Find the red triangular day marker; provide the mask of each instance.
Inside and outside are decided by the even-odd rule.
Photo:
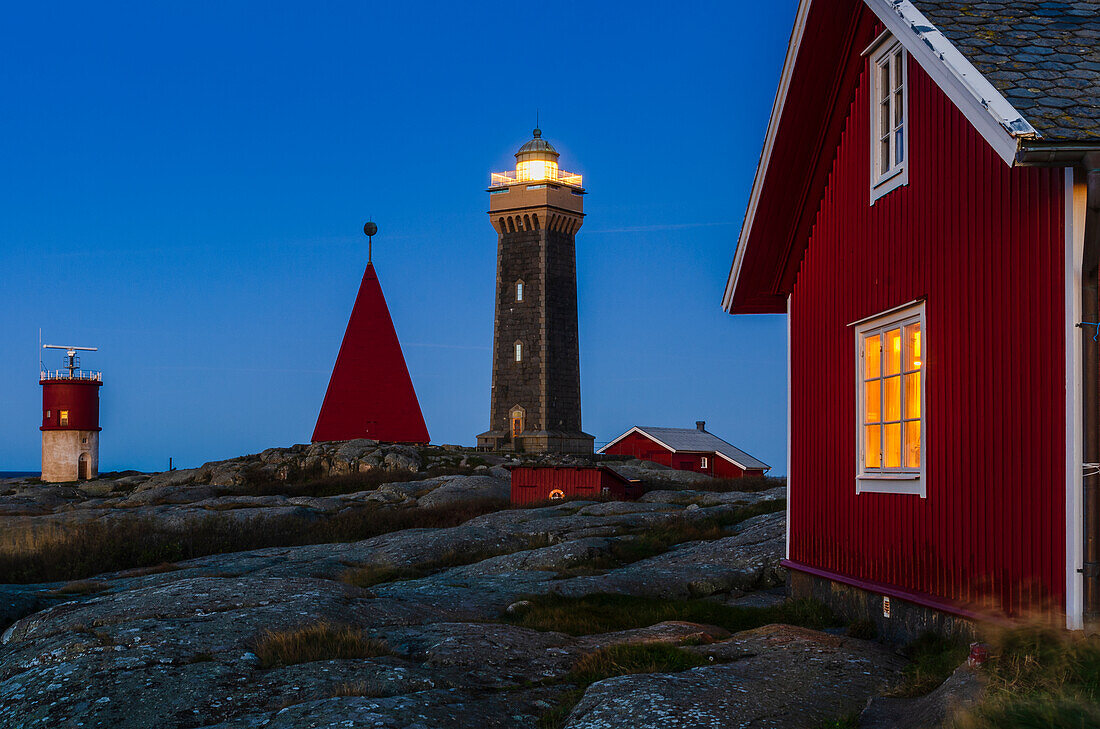
[[[429,443],[429,436],[393,323],[373,265],[368,263],[330,380],[312,438],[313,442],[347,440],[365,438],[388,442],[411,443]]]

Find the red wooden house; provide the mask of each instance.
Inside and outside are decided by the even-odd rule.
[[[745,476],[761,476],[770,469],[768,465],[705,430],[705,421],[697,421],[695,429],[649,427],[635,426],[597,451],[605,454],[629,456],[679,469],[703,473],[720,478],[739,478]]]
[[[1100,24],[1096,2],[961,3],[926,0],[801,0],[723,304],[733,314],[786,313],[789,330],[789,473],[788,565],[793,593],[826,596],[843,609],[912,621],[1035,611],[1064,613],[1068,627],[1079,628],[1100,609],[1095,486],[1100,456],[1096,328],[1097,316],[1097,265],[1100,255]]]
[[[584,499],[607,498],[615,500],[635,500],[644,493],[641,483],[635,479],[629,479],[608,466],[519,466],[511,468],[511,504],[526,504],[559,499]]]

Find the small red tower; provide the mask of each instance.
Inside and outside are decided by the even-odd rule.
[[[67,363],[62,369],[52,371],[43,368],[39,374],[43,397],[42,444],[42,482],[65,482],[95,478],[98,474],[99,448],[99,389],[102,385],[101,372],[81,370],[77,351],[96,351],[97,348],[45,345],[44,349],[61,349],[66,351]]]

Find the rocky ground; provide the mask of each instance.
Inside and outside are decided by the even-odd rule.
[[[732,634],[716,626],[674,621],[585,635],[522,627],[513,617],[541,595],[577,597],[608,593],[671,600],[704,600],[726,605],[773,606],[783,598],[784,489],[719,493],[692,489],[699,477],[637,463],[622,464],[657,486],[638,502],[568,502],[528,509],[500,509],[449,528],[400,530],[359,541],[270,548],[208,556],[150,569],[103,574],[77,584],[0,585],[0,727],[71,727],[267,729],[303,727],[477,728],[558,726],[574,729],[605,727],[816,727],[857,713],[899,677],[905,661],[887,647],[841,634],[775,624]],[[166,523],[187,524],[190,517],[210,511],[258,520],[274,514],[319,520],[366,503],[396,510],[448,506],[469,498],[507,497],[508,481],[501,459],[438,449],[425,451],[360,442],[347,445],[298,446],[186,471],[128,475],[64,488],[12,482],[0,485],[0,529],[106,520],[137,510]],[[257,654],[265,635],[317,624],[347,627],[385,648],[373,657],[332,658],[269,666]],[[676,645],[695,658],[687,670],[613,676],[587,683],[576,678],[577,662],[609,646]],[[304,475],[329,478],[378,470],[395,473],[430,471],[445,465],[467,473],[379,484],[363,491],[321,497],[246,493],[265,477],[290,484]],[[621,556],[653,535],[718,523],[725,529],[630,562]]]

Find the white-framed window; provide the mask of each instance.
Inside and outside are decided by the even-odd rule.
[[[515,292],[515,298],[517,302],[522,302],[524,299],[524,282],[521,280],[516,283]]]
[[[521,342],[516,342],[514,345],[514,360],[521,363],[523,355],[523,346]]]
[[[885,37],[870,56],[871,150],[871,204],[887,193],[908,183],[908,154],[907,53],[898,41],[891,37]]]
[[[709,460],[708,462],[708,457],[704,456],[702,456],[700,460],[700,467],[704,469],[708,468]]]
[[[857,466],[856,491],[926,495],[926,411],[925,407],[927,342],[924,303],[915,304],[897,309],[855,324],[857,423]]]

